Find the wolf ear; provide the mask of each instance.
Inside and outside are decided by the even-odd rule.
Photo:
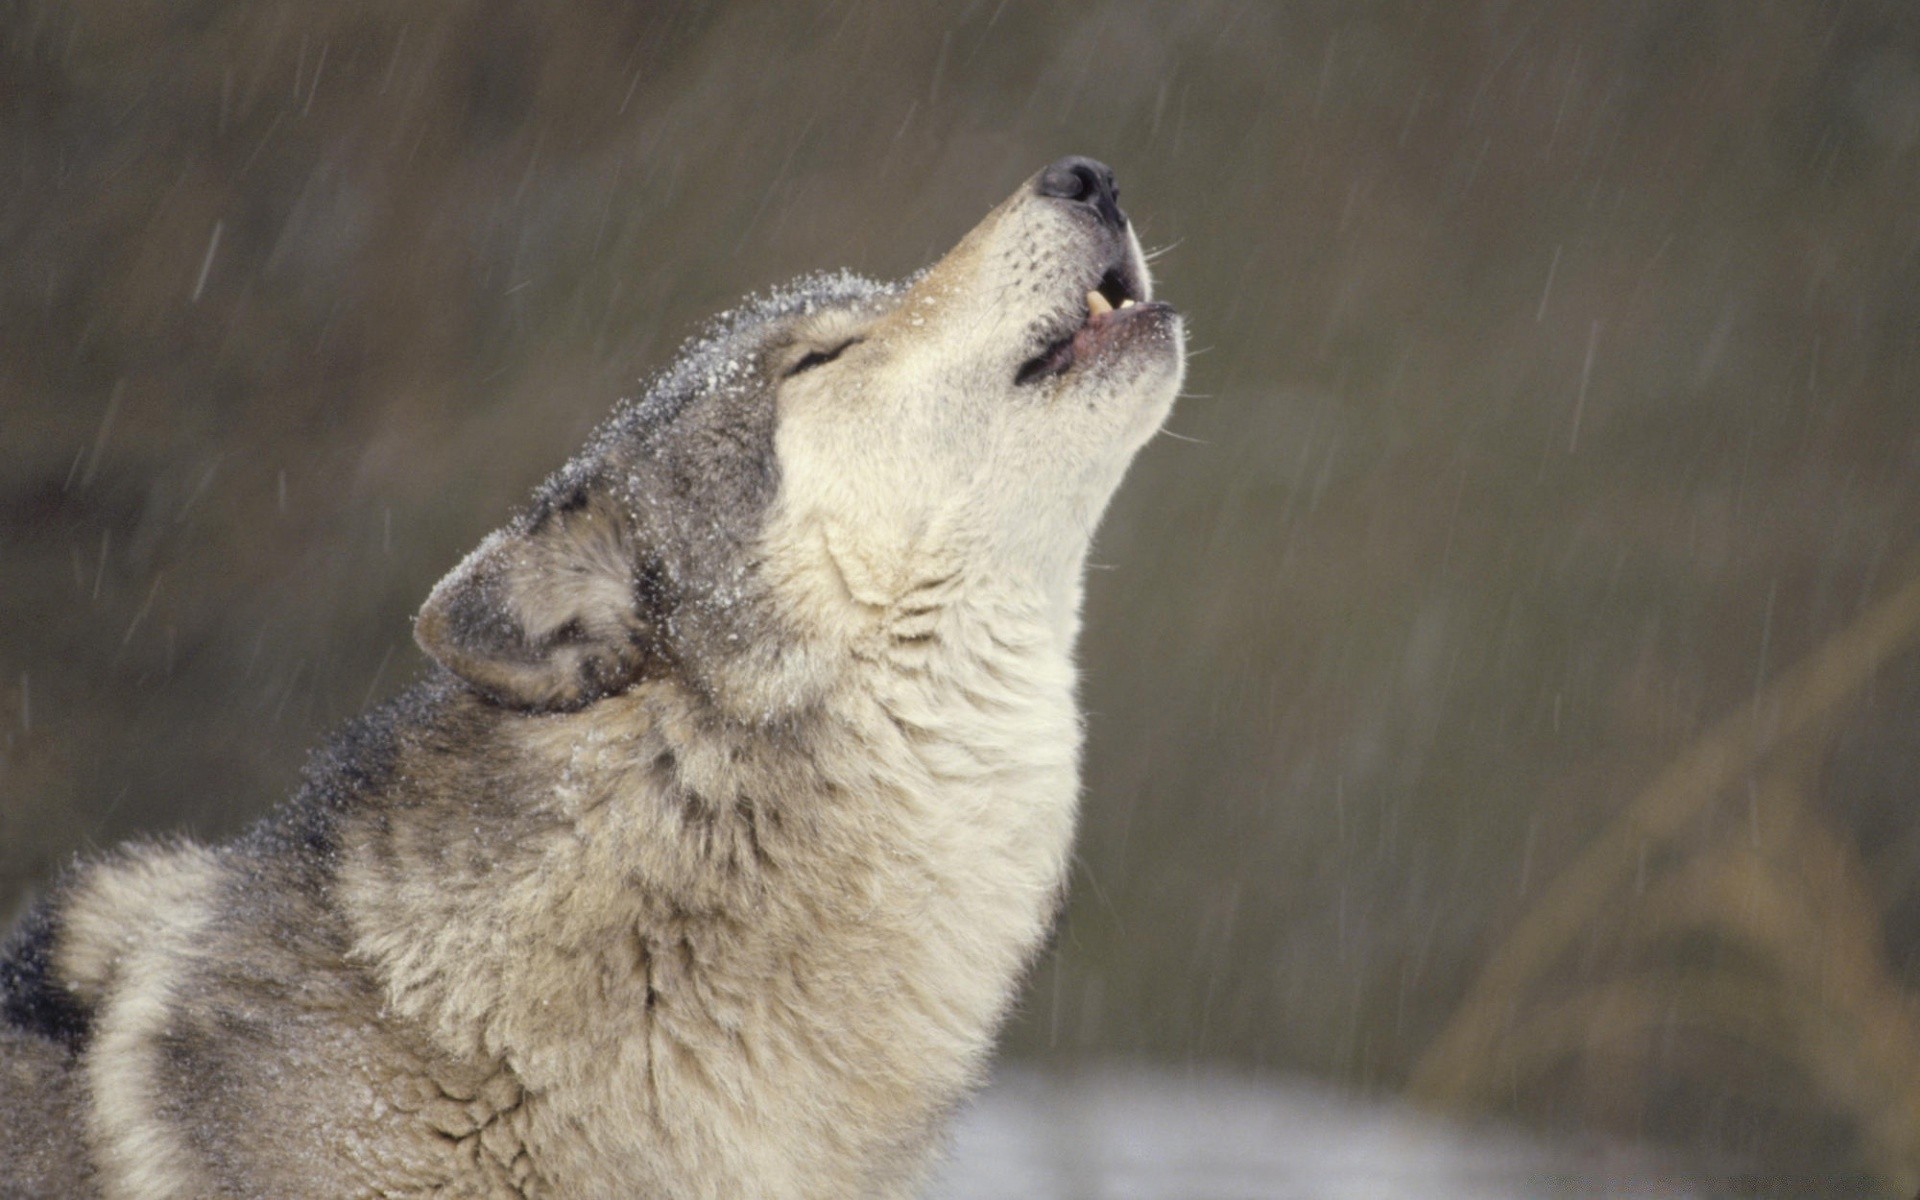
[[[622,532],[615,520],[584,507],[552,512],[493,533],[433,589],[414,624],[416,642],[434,659],[499,704],[537,711],[570,711],[628,686],[644,671],[654,640],[653,605]]]

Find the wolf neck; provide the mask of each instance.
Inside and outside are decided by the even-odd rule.
[[[447,853],[439,845],[393,845],[343,869],[342,881],[361,916],[359,950],[382,965],[390,996],[452,1050],[506,1059],[528,1084],[605,1076],[604,1086],[667,1125],[708,1109],[666,1095],[679,1086],[752,1098],[751,1062],[804,1045],[821,1113],[844,1101],[929,1122],[974,1079],[1019,977],[1052,916],[1066,868],[1077,793],[1078,722],[1072,701],[1071,624],[1047,597],[933,581],[889,607],[805,710],[771,722],[741,722],[675,683],[649,684],[575,714],[537,719],[502,715],[499,729],[561,784],[521,798],[524,830],[497,842],[502,859],[423,897],[404,863],[408,855]],[[859,1079],[841,1077],[848,1063],[866,1064]],[[422,908],[441,923],[423,936]]]

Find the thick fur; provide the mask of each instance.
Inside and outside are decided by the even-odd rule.
[[[1063,198],[1037,176],[930,270],[904,286],[815,278],[723,318],[433,591],[415,629],[436,667],[419,685],[343,730],[314,760],[301,795],[238,843],[140,845],[74,868],[14,934],[0,972],[0,1195],[45,1197],[895,1197],[913,1194],[937,1155],[945,1116],[978,1080],[998,1022],[1058,903],[1075,817],[1079,734],[1070,661],[1087,539],[1133,454],[1165,417],[1183,370],[1179,320],[1162,305],[1143,305],[1063,373],[1015,378],[1080,323],[1103,276],[1146,299],[1142,255],[1112,204]]]

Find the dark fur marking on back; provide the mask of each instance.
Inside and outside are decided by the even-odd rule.
[[[279,807],[256,824],[241,840],[242,848],[265,853],[298,849],[288,860],[329,872],[337,849],[335,828],[341,816],[349,810],[370,808],[370,798],[388,789],[399,756],[399,729],[423,724],[442,706],[452,680],[434,671],[427,678],[366,713],[346,723],[311,755],[303,771],[303,785],[291,803]]]
[[[56,933],[51,906],[43,903],[32,907],[0,949],[0,1019],[9,1025],[59,1043],[72,1051],[84,1045],[91,1028],[92,1012],[52,978],[50,962]]]

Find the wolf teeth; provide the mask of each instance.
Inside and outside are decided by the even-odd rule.
[[[1091,318],[1102,316],[1113,311],[1113,306],[1099,291],[1089,291],[1086,297]]]

